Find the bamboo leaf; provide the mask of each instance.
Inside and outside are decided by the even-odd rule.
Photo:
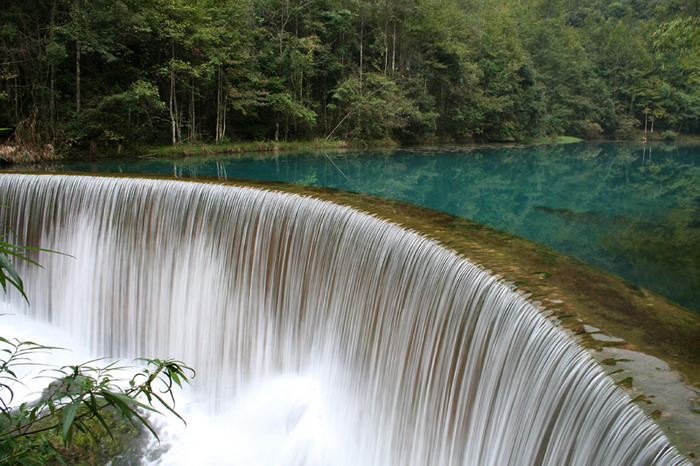
[[[120,403],[117,404],[122,404],[128,405],[132,404],[139,407],[149,411],[158,413],[158,411],[152,407],[142,403],[124,394],[107,391],[103,391],[99,394],[106,399],[112,399]],[[134,410],[129,407],[132,412]]]
[[[62,435],[64,442],[69,443],[70,439],[69,435],[78,409],[81,403],[81,399],[76,399],[63,409],[62,420]]]

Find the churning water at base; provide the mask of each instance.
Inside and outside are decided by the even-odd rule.
[[[76,258],[41,253],[37,260],[46,268],[22,268],[32,305],[20,312],[71,332],[96,353],[117,357],[177,357],[198,370],[192,394],[202,414],[194,414],[187,431],[202,432],[219,456],[186,435],[164,458],[165,462],[202,463],[205,457],[218,464],[342,465],[686,464],[657,428],[577,345],[507,286],[469,262],[414,233],[346,207],[299,196],[236,187],[168,181],[47,176],[0,175],[0,202],[5,223],[18,234],[16,242],[66,252]]]

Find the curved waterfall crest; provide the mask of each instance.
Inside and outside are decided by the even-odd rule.
[[[241,187],[176,181],[47,175],[0,175],[0,204],[4,223],[17,233],[17,243],[62,251],[75,257],[41,254],[38,258],[44,269],[22,267],[32,306],[23,308],[26,314],[74,333],[99,353],[115,357],[170,356],[184,360],[198,371],[195,394],[220,413],[251,388],[280,377],[302,377],[310,382],[307,397],[280,412],[285,448],[277,452],[276,464],[448,465],[561,464],[687,464],[658,429],[603,372],[586,352],[509,287],[474,264],[411,231],[347,207],[297,195]]]

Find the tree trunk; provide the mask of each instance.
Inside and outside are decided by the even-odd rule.
[[[49,109],[50,123],[52,131],[56,130],[55,129],[55,69],[55,65],[52,63],[50,66],[50,96]]]
[[[55,64],[53,58],[50,65],[50,92],[49,113],[50,125],[52,133],[52,139],[55,135],[55,124],[56,120],[55,115],[56,100],[55,83]],[[54,37],[56,5],[56,0],[52,2],[50,25],[50,35],[52,41]]]
[[[393,73],[396,69],[396,23],[394,20],[393,25],[393,33],[392,54],[392,64],[391,69]]]
[[[76,77],[75,87],[76,85],[76,117],[81,111],[81,69],[80,65],[81,57],[81,48],[80,41],[76,40],[75,70],[76,69],[75,75]]]
[[[383,38],[384,46],[384,74],[386,77],[388,70],[389,55],[388,36],[388,23],[389,22],[385,23]]]
[[[219,67],[217,82],[216,113],[216,119],[215,142],[218,143],[222,142],[225,136],[226,128],[227,100],[227,96],[223,84],[223,73],[221,67]]]
[[[282,18],[280,26],[279,35],[278,40],[279,38],[279,56],[281,57],[283,53],[284,48],[284,44],[283,44],[285,29],[290,17],[288,9],[289,7],[287,3],[287,7],[286,16]]]
[[[169,103],[169,113],[171,125],[171,142],[174,146],[177,142],[177,127],[176,116],[177,108],[176,110],[175,89],[175,75],[174,70],[171,65],[170,74],[170,80]]]
[[[219,143],[221,139],[221,78],[221,74],[219,69],[217,76],[217,83],[216,106],[216,112],[215,135],[215,142]]]
[[[14,104],[15,122],[19,122],[21,119],[20,113],[19,96],[19,83],[18,76],[20,76],[19,68],[15,67],[15,72],[13,80],[14,84],[14,89],[13,100]]]
[[[175,96],[176,108],[175,116],[176,120],[176,134],[178,142],[182,142],[182,137],[183,115],[184,111],[183,104],[177,104],[177,96]]]
[[[363,55],[364,21],[364,16],[361,10],[360,17],[360,27],[359,62],[359,70],[360,82],[362,82],[363,70]]]
[[[191,86],[190,101],[190,122],[189,126],[188,139],[193,142],[196,140],[196,122],[195,101],[195,97],[194,82]]]
[[[170,80],[169,99],[169,112],[171,127],[171,142],[174,146],[181,140],[180,135],[180,129],[178,119],[179,119],[178,112],[179,110],[177,105],[176,90],[176,78],[174,66],[175,54],[175,45],[173,41],[171,41],[171,59],[172,61],[170,65],[169,76]]]
[[[222,121],[220,139],[222,143],[226,133],[227,111],[227,95],[224,91],[223,95],[222,108]]]

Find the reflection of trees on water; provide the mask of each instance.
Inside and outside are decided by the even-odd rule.
[[[360,154],[346,156],[340,162],[353,181],[347,186],[337,186],[417,203],[480,221],[517,234],[586,260],[667,295],[689,307],[698,308],[698,271],[700,244],[696,219],[700,219],[700,173],[691,150],[665,145],[655,146],[655,156],[650,161],[648,150],[636,144],[573,145],[474,151],[470,153],[418,154],[399,151],[389,155],[368,156]]]
[[[700,296],[700,206],[691,206],[668,211],[664,216],[652,221],[639,220],[626,222],[615,232],[611,231],[601,239],[601,245],[606,250],[615,266],[612,270],[629,275],[631,279],[643,285],[648,286],[690,308],[700,311],[698,300]]]
[[[692,219],[700,219],[700,173],[692,153],[674,146],[658,146],[651,162],[640,145],[579,145],[478,151],[467,154],[428,155],[420,158],[399,152],[376,160],[362,156],[351,157],[345,162],[353,167],[353,183],[350,189],[418,203],[480,221],[517,234],[586,260],[660,292],[690,307],[698,309],[698,270],[700,245],[697,226]],[[381,173],[381,181],[372,173]]]
[[[537,210],[556,216],[573,228],[594,231],[579,240],[576,245],[579,250],[585,246],[589,253],[587,260],[674,299],[685,306],[700,311],[698,300],[700,296],[700,206],[672,209],[651,220],[635,218],[626,215],[602,216],[592,212],[576,212],[566,209],[550,209],[539,205]],[[593,257],[589,252],[598,251]]]

